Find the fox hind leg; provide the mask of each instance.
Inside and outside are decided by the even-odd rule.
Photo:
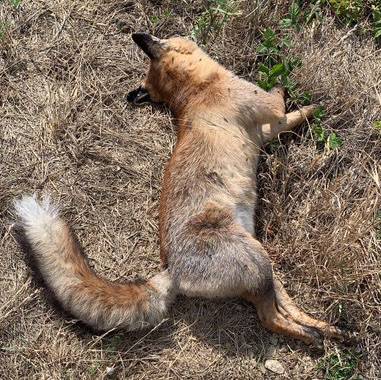
[[[274,278],[272,266],[269,256],[259,241],[235,221],[234,216],[230,210],[211,204],[191,220],[187,229],[186,239],[181,239],[181,245],[172,248],[174,253],[169,257],[168,268],[172,279],[177,288],[179,293],[193,297],[220,298],[241,296],[256,306],[259,317],[263,325],[269,330],[294,337],[308,343],[318,342],[321,335],[334,336],[340,336],[340,332],[324,322],[315,320],[305,314],[297,308],[279,282]]]
[[[295,338],[301,340],[307,344],[315,343],[320,341],[321,337],[318,330],[312,327],[300,324],[296,322],[286,313],[279,309],[279,305],[277,303],[275,293],[271,292],[265,295],[258,296],[248,292],[242,295],[244,299],[254,304],[257,310],[258,316],[263,326],[270,331]]]
[[[339,329],[323,321],[312,318],[298,308],[287,293],[282,284],[275,278],[273,290],[264,295],[258,296],[248,292],[243,294],[243,298],[252,303],[256,306],[259,318],[264,326],[271,331],[290,336],[303,341],[308,344],[315,343],[319,343],[323,336],[335,338],[341,340],[347,339],[346,335]]]
[[[299,324],[311,327],[316,329],[322,332],[326,336],[335,338],[341,340],[345,338],[345,333],[338,328],[330,325],[326,322],[319,320],[313,318],[308,315],[298,308],[294,302],[288,294],[279,280],[275,279],[274,282],[275,287],[276,301],[279,307],[283,312],[285,314],[292,317],[294,321],[295,321]]]

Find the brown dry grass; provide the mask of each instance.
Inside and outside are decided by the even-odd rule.
[[[263,369],[264,358],[277,358],[287,369],[285,378],[296,379],[324,378],[320,365],[328,357],[342,354],[344,348],[327,341],[324,352],[317,352],[293,341],[269,334],[260,327],[253,308],[236,300],[221,302],[179,299],[165,322],[153,330],[133,333],[110,333],[105,336],[96,335],[64,316],[47,302],[47,293],[34,279],[23,255],[10,232],[12,199],[25,192],[49,192],[59,200],[66,218],[74,228],[97,270],[112,280],[148,276],[158,271],[158,202],[163,166],[174,144],[174,128],[168,112],[154,107],[132,108],[124,102],[127,91],[139,84],[146,67],[145,59],[132,44],[129,33],[138,30],[150,30],[160,36],[189,35],[195,20],[202,10],[201,1],[192,3],[163,1],[157,6],[155,2],[62,0],[49,3],[34,0],[23,3],[17,11],[6,1],[0,2],[0,20],[7,22],[7,31],[0,43],[0,307],[0,379],[37,378],[103,378],[107,367],[115,366],[118,378],[252,379],[276,377]],[[372,380],[380,377],[380,238],[377,233],[376,216],[380,209],[381,137],[372,126],[373,121],[381,119],[381,53],[367,36],[347,35],[349,29],[339,28],[328,15],[321,27],[306,27],[300,33],[292,32],[291,55],[302,58],[303,66],[294,74],[302,89],[311,91],[315,101],[324,104],[328,112],[327,126],[343,136],[344,146],[338,151],[329,153],[316,149],[307,126],[284,138],[274,153],[264,152],[260,166],[259,236],[274,259],[276,268],[299,303],[310,313],[359,332],[361,342],[351,350],[361,357],[356,373]],[[207,48],[210,53],[235,72],[250,80],[255,80],[255,53],[259,30],[278,23],[289,2],[261,2],[239,1],[243,14],[232,19]],[[151,15],[159,15],[159,24],[151,25]],[[164,9],[172,9],[172,17],[165,17]]]

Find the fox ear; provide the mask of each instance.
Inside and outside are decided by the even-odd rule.
[[[158,38],[146,33],[138,32],[140,33],[133,33],[132,36],[133,41],[143,50],[148,57],[152,59],[156,59],[160,57],[160,56],[164,50],[164,45],[163,41]]]

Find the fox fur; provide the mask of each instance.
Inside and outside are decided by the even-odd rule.
[[[95,274],[86,261],[66,223],[61,219],[57,210],[48,200],[39,201],[34,197],[25,197],[16,202],[15,208],[46,284],[65,308],[74,316],[96,329],[125,328],[131,330],[158,323],[163,319],[176,294],[209,298],[240,297],[255,305],[260,319],[266,328],[311,343],[317,341],[322,335],[339,338],[343,337],[342,331],[326,323],[312,318],[297,308],[273,273],[271,260],[259,241],[255,238],[256,168],[261,146],[285,131],[291,130],[313,114],[314,106],[309,106],[286,114],[283,89],[277,88],[268,93],[255,85],[239,78],[211,58],[193,42],[183,38],[173,38],[162,40],[145,33],[135,33],[132,38],[150,59],[150,68],[142,86],[129,94],[129,100],[136,104],[148,101],[165,103],[171,108],[178,128],[178,137],[174,152],[166,167],[163,183],[160,206],[160,252],[163,271],[147,281],[119,284],[108,281]]]

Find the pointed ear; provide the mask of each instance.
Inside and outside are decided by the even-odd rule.
[[[133,33],[132,36],[133,41],[143,50],[148,57],[152,59],[156,59],[160,57],[160,56],[164,50],[164,44],[162,40],[147,33],[143,33],[139,32],[140,33]]]

